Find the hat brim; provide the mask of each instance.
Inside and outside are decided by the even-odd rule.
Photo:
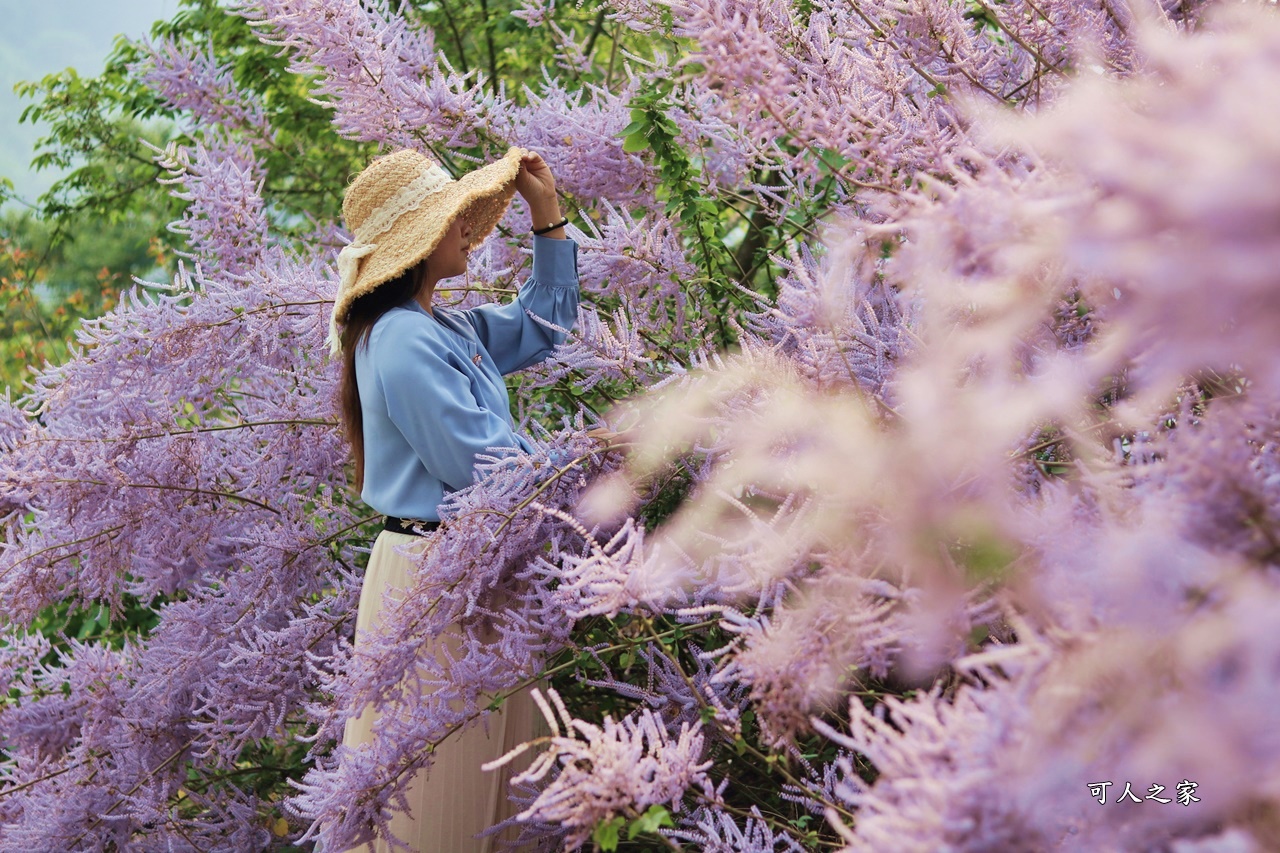
[[[390,228],[376,240],[376,248],[362,259],[354,284],[339,296],[334,308],[334,319],[339,324],[345,324],[351,306],[354,301],[421,262],[433,252],[457,216],[465,215],[471,227],[471,245],[477,245],[490,234],[505,213],[515,192],[515,180],[519,172],[524,149],[512,147],[503,158],[467,173],[428,198],[419,208],[401,215]]]

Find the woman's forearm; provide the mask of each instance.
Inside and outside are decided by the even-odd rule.
[[[520,171],[515,180],[516,190],[529,206],[531,217],[531,230],[540,232],[550,226],[560,222],[563,218],[555,189],[555,180],[550,168],[537,152],[528,151],[522,158]],[[557,228],[543,232],[542,236],[558,239],[565,237],[563,228]]]
[[[558,222],[563,218],[556,195],[552,193],[549,198],[540,196],[533,199],[526,199],[530,207],[531,221],[531,230],[539,230]],[[543,232],[540,236],[559,239],[565,237],[564,228],[560,227],[549,231]]]

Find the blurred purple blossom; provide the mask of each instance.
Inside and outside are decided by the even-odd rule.
[[[678,733],[671,735],[660,717],[646,708],[618,722],[606,717],[599,726],[572,718],[555,691],[549,691],[550,705],[539,692],[534,694],[552,731],[545,750],[536,757],[531,767],[514,781],[532,781],[554,773],[552,779],[519,818],[547,821],[567,828],[566,849],[577,849],[585,842],[596,825],[620,813],[641,814],[651,805],[669,803],[678,811],[685,791],[695,787],[714,800],[714,789],[704,772],[711,764],[700,760],[704,741],[698,726],[682,725]],[[485,767],[491,770],[518,754],[514,752]]]

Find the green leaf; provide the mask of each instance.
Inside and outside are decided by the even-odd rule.
[[[84,619],[77,633],[77,638],[83,640],[110,626],[106,609],[103,605],[99,604],[85,614]]]
[[[620,830],[625,821],[624,816],[616,816],[597,825],[593,831],[592,838],[601,851],[613,851],[617,849],[620,839]]]
[[[636,133],[626,138],[623,145],[623,152],[634,153],[644,150],[649,147],[649,142],[642,133]]]
[[[659,827],[675,825],[667,809],[660,805],[653,805],[643,814],[632,822],[628,830],[628,840],[634,839],[640,833],[654,833]]]
[[[629,124],[621,131],[614,136],[618,137],[627,137],[642,132],[648,124],[642,119],[633,121]]]

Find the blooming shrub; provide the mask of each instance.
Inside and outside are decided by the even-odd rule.
[[[241,2],[229,8],[282,51],[345,138],[422,148],[452,166],[527,142],[551,163],[576,214],[585,300],[576,330],[548,363],[515,379],[535,453],[490,460],[473,487],[454,495],[401,603],[358,654],[350,640],[363,551],[375,522],[347,489],[334,403],[336,368],[323,354],[340,224],[317,220],[310,241],[283,241],[262,189],[271,122],[215,56],[157,42],[135,71],[201,128],[198,144],[156,152],[182,199],[191,262],[170,286],[145,285],[81,331],[78,352],[0,408],[3,640],[0,644],[0,840],[5,850],[339,849],[384,833],[403,784],[450,732],[479,723],[510,691],[551,678],[554,729],[514,788],[526,837],[549,849],[626,845],[713,850],[1267,850],[1279,846],[1280,744],[1276,737],[1280,537],[1280,137],[1275,133],[1280,26],[1273,4],[942,0],[617,0],[601,7],[616,29],[664,49],[623,55],[557,27],[562,52],[521,99],[451,68],[428,32],[380,1]],[[518,207],[469,270],[463,304],[515,286],[529,266]],[[372,746],[336,747],[344,722],[370,702],[391,713]],[[555,27],[554,4],[523,3],[521,21]],[[452,653],[421,654],[451,624],[461,633]],[[400,678],[411,664],[425,674],[420,690]],[[604,424],[619,436],[607,446],[588,433]]]

